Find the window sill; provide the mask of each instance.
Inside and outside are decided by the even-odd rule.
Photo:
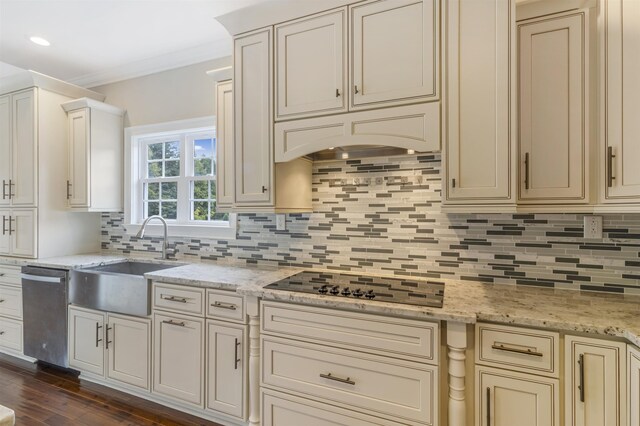
[[[233,240],[237,239],[236,232],[236,226],[231,225],[227,227],[223,226],[180,225],[176,225],[168,224],[168,236],[179,238],[201,238],[212,239]],[[145,237],[163,237],[163,226],[159,224],[150,224],[146,226]],[[125,229],[127,235],[136,235],[141,228],[141,224],[126,224]]]

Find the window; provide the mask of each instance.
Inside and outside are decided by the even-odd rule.
[[[212,118],[169,123],[161,125],[130,128],[126,129],[127,137],[132,143],[128,158],[130,172],[127,187],[129,191],[126,219],[133,234],[144,219],[153,215],[160,215],[169,223],[171,235],[214,237],[230,238],[232,229],[235,238],[235,216],[227,213],[218,212],[216,198],[217,191],[216,178],[216,144],[215,129],[210,126],[194,126],[194,124],[209,124],[216,121]]]

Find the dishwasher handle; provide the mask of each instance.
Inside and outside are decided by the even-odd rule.
[[[65,278],[63,277],[55,277],[41,276],[29,274],[21,274],[21,278],[24,280],[39,282],[54,283],[61,283],[63,282]]]

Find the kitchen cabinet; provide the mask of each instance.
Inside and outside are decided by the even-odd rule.
[[[233,324],[217,321],[207,320],[207,393],[207,399],[206,408],[240,418],[244,418],[246,407],[245,384],[247,377],[244,360],[247,352],[246,337],[246,326]]]
[[[560,426],[559,380],[555,379],[539,377],[528,374],[518,373],[486,367],[477,368],[477,419],[476,424],[480,426]]]
[[[21,273],[20,267],[6,265],[0,265],[0,351],[13,355],[23,356],[23,325],[22,321],[23,317],[22,302]],[[1,249],[2,239],[0,239],[0,251]]]
[[[34,257],[36,252],[36,234],[37,230],[36,209],[0,209],[0,215],[2,218],[2,234],[0,237],[0,254],[12,256],[30,257]]]
[[[75,307],[69,307],[69,366],[78,370],[95,374],[100,376],[104,376],[105,368],[105,350],[104,327],[107,316],[103,313]]]
[[[628,426],[636,426],[640,425],[640,351],[638,348],[628,345],[628,354],[627,352],[628,364],[627,402],[628,410]]]
[[[373,0],[350,6],[351,64],[350,76],[352,89],[351,98],[351,108],[356,109],[364,107],[383,106],[431,100],[438,100],[439,64],[439,0]]]
[[[625,344],[611,341],[573,336],[565,336],[565,426],[586,426],[590,425],[611,426],[622,426],[626,424],[626,386],[624,378],[626,377],[626,355],[627,349]]]
[[[602,55],[600,59],[601,93],[601,132],[600,137],[603,142],[600,149],[602,156],[601,167],[603,179],[603,203],[640,203],[640,169],[637,162],[640,157],[640,122],[637,118],[640,113],[640,58],[638,54],[638,28],[640,24],[640,2],[633,0],[603,0],[601,4],[601,13],[600,44],[602,48]]]
[[[513,170],[512,159],[514,144],[514,135],[515,63],[512,48],[515,42],[513,31],[515,27],[515,5],[513,1],[450,0],[444,3],[443,33],[446,37],[443,59],[444,63],[443,83],[444,91],[443,122],[443,205],[463,204],[470,205],[502,204],[515,203],[511,186]]]
[[[296,118],[304,116],[343,112],[347,111],[347,8],[343,8],[281,24],[275,26],[276,60],[276,120]]]
[[[216,83],[216,183],[216,202],[218,208],[225,208],[232,207],[234,202],[235,188],[234,141],[233,102],[233,84],[231,80]]]
[[[541,203],[545,204],[557,202],[572,203],[584,203],[589,201],[590,114],[589,19],[588,10],[541,17],[518,23],[519,61],[519,124],[519,198],[521,202]]]
[[[11,147],[12,143],[11,138],[11,99],[9,95],[0,96],[0,152],[5,153],[0,158],[0,179],[2,179],[2,197],[0,200],[0,206],[9,206],[11,201],[9,197],[8,190],[9,181],[11,177]]]
[[[83,98],[62,104],[68,118],[68,145],[69,159],[68,178],[66,184],[66,194],[69,207],[77,211],[122,211],[123,168],[123,110],[88,98]]]

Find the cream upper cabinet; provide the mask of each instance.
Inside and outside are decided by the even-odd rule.
[[[9,190],[9,181],[11,177],[11,105],[10,96],[0,96],[0,154],[0,178],[2,181],[2,196],[0,199],[0,205],[10,205]]]
[[[350,57],[351,109],[434,100],[439,99],[439,0],[374,0],[349,6],[351,43]]]
[[[602,51],[601,64],[602,91],[601,96],[601,138],[604,142],[602,148],[605,202],[640,202],[640,168],[637,163],[640,155],[640,65],[638,28],[640,28],[640,3],[636,0],[603,0],[601,4],[603,21],[600,30]]]
[[[235,197],[234,153],[233,110],[233,85],[232,81],[224,81],[216,84],[216,174],[216,185],[217,193],[216,195],[217,207],[225,207],[233,205]]]
[[[70,206],[85,207],[89,206],[89,189],[87,184],[89,180],[89,170],[90,158],[89,154],[90,146],[90,111],[87,107],[79,110],[73,111],[68,114],[69,126],[69,178],[67,181],[67,198]]]
[[[336,10],[275,26],[276,80],[276,120],[331,113],[344,112],[347,108],[347,40],[346,36],[347,8]]]
[[[274,179],[273,162],[272,131],[273,122],[272,99],[272,29],[265,29],[234,39],[234,78],[235,140],[235,197],[237,205],[268,205],[273,203],[273,191],[272,184]]]
[[[37,123],[36,110],[36,94],[35,89],[31,89],[11,95],[12,108],[11,115],[12,129],[11,174],[12,178],[9,191],[12,206],[28,207],[37,205],[37,180],[38,170],[36,166],[38,158],[37,135],[36,127]]]
[[[589,142],[589,63],[588,28],[589,18],[586,10],[575,13],[547,16],[518,23],[520,108],[519,125],[519,196],[520,200],[537,203],[562,202],[588,202]]]
[[[444,63],[444,93],[443,122],[444,160],[443,189],[445,203],[479,204],[506,203],[513,201],[510,184],[512,170],[511,166],[513,117],[512,110],[514,99],[511,95],[514,71],[511,48],[514,42],[512,31],[514,27],[515,7],[513,1],[475,0],[450,0],[444,3],[444,21],[446,39],[443,57]]]
[[[640,350],[628,344],[628,376],[627,391],[628,419],[628,426],[636,426],[640,425]]]
[[[565,336],[565,426],[626,426],[626,396],[626,345],[622,343],[572,336]]]

